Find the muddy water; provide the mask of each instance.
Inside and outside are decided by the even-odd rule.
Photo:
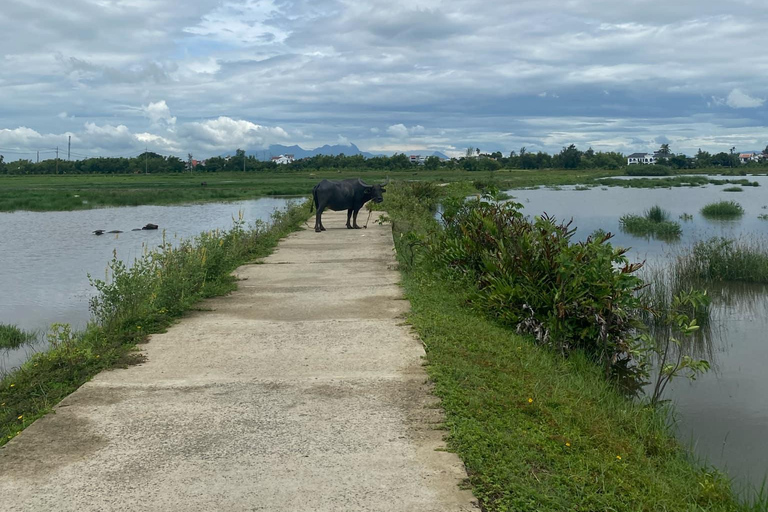
[[[107,266],[114,252],[122,260],[129,263],[142,254],[145,248],[154,248],[162,242],[163,230],[168,241],[195,236],[201,232],[218,228],[229,229],[241,210],[247,223],[268,219],[273,211],[286,205],[287,199],[264,198],[256,200],[223,203],[209,203],[178,206],[146,206],[102,209],[68,212],[26,212],[0,213],[0,323],[14,324],[26,330],[44,331],[54,322],[70,323],[75,329],[84,327],[89,320],[88,301],[95,291],[89,284],[88,273],[97,279],[104,279]],[[0,350],[0,371],[6,370],[26,360],[31,353],[46,346],[41,342],[31,346],[9,351]],[[149,223],[157,224],[161,228],[156,231],[131,231]],[[120,234],[93,235],[96,229],[124,231]]]
[[[741,484],[761,485],[768,471],[768,295],[766,286],[726,285],[716,293],[714,320],[718,327],[708,350],[714,369],[691,384],[684,379],[671,383],[666,396],[676,404],[679,437],[682,442],[691,445],[696,455],[712,464],[724,469]],[[566,186],[561,189],[513,190],[508,192],[524,205],[526,215],[547,213],[561,219],[572,219],[578,230],[576,236],[581,240],[598,228],[615,233],[614,245],[632,248],[629,255],[635,261],[647,260],[649,264],[663,266],[676,251],[696,241],[716,236],[768,239],[768,220],[757,219],[768,211],[768,176],[749,177],[761,183],[761,187],[745,187],[743,192],[724,192],[722,186],[662,189],[616,188],[581,190]],[[619,216],[631,213],[640,214],[654,204],[671,211],[673,221],[686,212],[694,217],[691,221],[679,220],[684,231],[681,239],[674,243],[634,237],[619,230]],[[741,219],[730,221],[714,221],[706,219],[698,212],[705,204],[721,200],[736,200],[747,211]]]

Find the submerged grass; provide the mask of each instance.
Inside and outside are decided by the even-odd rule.
[[[763,241],[758,240],[730,239],[714,237],[708,240],[696,242],[690,250],[678,256],[675,266],[675,272],[682,279],[688,281],[697,279],[705,282],[722,281],[736,281],[750,283],[768,283],[768,245]]]
[[[83,332],[71,332],[69,325],[55,324],[48,334],[51,349],[35,355],[20,367],[0,378],[0,446],[5,443],[38,418],[49,412],[54,405],[102,370],[141,361],[141,356],[135,349],[137,343],[145,342],[148,334],[160,332],[204,298],[229,292],[237,286],[231,272],[239,265],[269,254],[283,236],[297,229],[309,216],[308,203],[274,214],[271,223],[247,227],[240,221],[230,230],[204,233],[175,247],[166,244],[140,258],[129,268],[115,258],[110,265],[111,277],[108,282],[94,281],[99,294],[90,302],[94,319]]]
[[[0,349],[14,349],[19,347],[36,339],[36,335],[33,333],[25,331],[14,325],[0,323]]]
[[[412,305],[409,321],[420,336],[427,352],[428,372],[444,408],[448,445],[464,460],[473,492],[485,512],[536,511],[588,511],[605,510],[628,511],[732,511],[763,510],[767,501],[759,498],[752,504],[739,503],[726,476],[713,469],[697,465],[675,439],[669,419],[670,409],[654,409],[625,398],[605,377],[601,368],[578,350],[567,357],[502,324],[477,307],[468,307],[477,295],[477,283],[468,276],[447,271],[429,255],[429,231],[441,230],[427,201],[407,196],[406,188],[387,197],[385,206],[393,221],[393,228],[406,294]]]
[[[760,186],[759,182],[746,179],[724,179],[712,178],[705,176],[670,176],[672,177],[654,178],[639,178],[629,179],[607,178],[599,180],[599,184],[628,188],[656,188],[697,187],[709,185],[736,185],[752,187],[756,187]]]
[[[625,215],[620,218],[620,226],[622,230],[634,236],[647,237],[651,237],[667,241],[672,241],[677,239],[681,236],[682,231],[679,223],[670,220],[670,213],[658,206],[654,206],[644,212],[642,216],[633,214]]]
[[[744,209],[738,202],[732,201],[719,201],[719,202],[707,204],[701,210],[702,215],[711,218],[736,218],[741,217],[744,213]]]

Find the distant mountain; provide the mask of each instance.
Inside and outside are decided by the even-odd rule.
[[[342,154],[349,156],[361,155],[367,158],[371,158],[377,156],[390,156],[383,153],[373,153],[361,151],[356,145],[352,143],[348,145],[326,145],[314,149],[308,150],[296,145],[288,146],[276,144],[270,145],[268,149],[256,151],[247,151],[246,154],[251,155],[260,160],[268,160],[275,156],[290,154],[294,155],[294,158],[298,159],[320,155],[325,155],[334,156]],[[428,156],[436,156],[443,159],[449,159],[444,153],[435,152]],[[418,153],[413,151],[400,151],[396,153],[404,153],[407,155]]]
[[[269,160],[271,157],[288,154],[292,154],[297,159],[321,155],[325,155],[334,156],[343,154],[347,156],[363,155],[364,157],[369,158],[377,155],[366,152],[362,152],[355,144],[345,145],[327,145],[309,150],[303,148],[297,145],[289,146],[276,144],[270,145],[268,149],[257,151],[248,151],[247,154],[252,155],[261,160]]]

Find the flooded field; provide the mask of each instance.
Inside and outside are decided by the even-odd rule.
[[[0,323],[13,324],[25,330],[44,332],[54,322],[69,323],[76,329],[84,327],[89,319],[88,300],[95,293],[88,280],[88,274],[97,279],[104,279],[107,266],[114,253],[120,259],[129,263],[142,254],[145,249],[159,246],[164,236],[170,241],[191,237],[205,231],[220,228],[229,229],[242,210],[246,223],[268,219],[273,211],[286,205],[288,199],[265,198],[256,200],[221,203],[209,203],[178,206],[148,206],[112,208],[66,212],[28,212],[0,213],[0,315]],[[27,359],[30,352],[44,348],[46,343],[42,342],[15,350],[0,350],[0,371],[7,370]],[[149,223],[159,224],[159,229],[132,231]],[[95,230],[118,230],[124,233],[93,235]]]

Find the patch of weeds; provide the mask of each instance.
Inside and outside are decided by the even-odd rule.
[[[634,236],[655,238],[666,241],[673,241],[678,239],[682,235],[682,230],[679,223],[670,220],[670,213],[658,206],[653,206],[644,212],[642,216],[633,214],[625,215],[620,218],[620,226],[623,231]]]
[[[15,349],[23,345],[34,341],[37,337],[35,333],[28,332],[21,329],[14,325],[0,323],[0,349]]]
[[[701,209],[702,215],[709,218],[716,218],[729,219],[742,217],[744,213],[743,207],[738,203],[734,201],[722,201],[708,204]]]

